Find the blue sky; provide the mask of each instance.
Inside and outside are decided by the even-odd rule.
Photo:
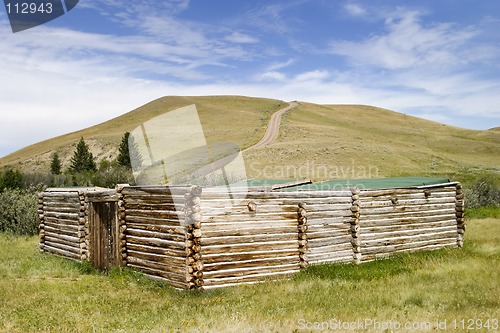
[[[500,2],[496,0],[414,0],[402,1],[308,0],[262,1],[227,0],[164,0],[160,1],[80,0],[79,5],[67,14],[44,25],[12,34],[4,7],[0,9],[0,157],[26,145],[102,122],[129,111],[156,98],[167,95],[242,95],[329,104],[369,104],[465,128],[486,129],[500,125]]]

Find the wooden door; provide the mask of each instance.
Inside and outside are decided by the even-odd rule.
[[[118,243],[119,241],[117,237],[118,233],[117,226],[117,203],[113,201],[114,202],[91,202],[89,208],[89,216],[90,238],[89,242],[90,248],[90,259],[94,267],[106,271],[110,268],[119,265],[118,250]]]

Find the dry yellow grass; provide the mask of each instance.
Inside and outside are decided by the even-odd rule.
[[[496,131],[479,131],[457,128],[375,107],[358,105],[318,105],[301,102],[299,108],[295,109],[285,116],[278,141],[265,148],[250,152],[247,160],[251,161],[250,169],[256,171],[265,169],[282,178],[310,178],[314,179],[335,178],[352,178],[387,177],[405,175],[435,175],[452,176],[465,169],[490,169],[498,171],[500,151],[500,133]]]
[[[350,105],[320,105],[303,102],[298,107],[284,115],[278,140],[268,146],[245,152],[247,174],[251,178],[311,178],[316,180],[328,178],[353,178],[397,176],[402,175],[428,175],[453,176],[467,169],[498,170],[500,151],[500,132],[496,130],[476,131],[457,128],[370,106]],[[245,148],[259,141],[264,133],[270,115],[286,105],[284,101],[236,96],[180,97],[171,96],[158,99],[130,112],[102,124],[32,145],[0,159],[0,167],[10,165],[25,171],[48,171],[51,153],[57,151],[63,159],[63,164],[67,165],[75,144],[81,136],[86,139],[98,160],[115,158],[121,135],[144,122],[168,111],[191,104],[196,104],[208,142],[227,141],[236,143]]]

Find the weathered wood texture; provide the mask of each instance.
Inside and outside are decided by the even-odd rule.
[[[389,256],[396,253],[455,246],[460,243],[458,230],[461,226],[457,224],[459,204],[456,198],[458,190],[456,186],[407,189],[394,189],[370,191],[361,191],[359,195],[359,230],[357,240],[353,241],[353,247],[359,247],[360,261],[368,261]]]
[[[355,223],[352,210],[352,191],[337,191],[305,192],[296,193],[302,196],[300,203],[302,207],[299,211],[299,215],[304,215],[298,220],[306,225],[303,237],[299,232],[299,237],[306,240],[306,244],[302,259],[304,262],[302,266],[313,264],[344,262],[349,262],[353,260],[354,256],[353,249],[351,245],[352,232],[350,227]]]
[[[88,260],[88,243],[86,242],[85,213],[86,208],[84,194],[84,190],[75,190],[71,191],[67,190],[56,191],[55,189],[51,189],[40,194],[38,200],[38,207],[40,226],[40,242],[39,246],[41,251],[55,254],[78,260]]]
[[[455,197],[456,209],[457,234],[457,247],[463,247],[463,235],[466,228],[464,212],[464,195],[463,190],[461,184],[457,184],[456,187]]]
[[[196,187],[139,186],[133,187],[125,187],[117,186],[117,193],[119,212],[119,237],[122,243],[121,252],[122,264],[143,272],[148,275],[157,277],[178,288],[193,288],[204,283],[194,276],[193,264],[190,260],[194,254],[190,238],[193,232],[192,222],[193,214],[189,208],[200,189]]]
[[[200,248],[204,265],[203,276],[205,288],[214,288],[245,283],[253,283],[297,272],[300,268],[298,226],[299,206],[293,196],[287,195],[281,196],[277,193],[267,192],[249,192],[244,198],[238,197],[234,199],[230,198],[227,193],[220,193],[216,191],[208,191],[201,194],[201,231]]]
[[[50,190],[39,195],[40,250],[79,260],[92,260],[107,253],[110,261],[117,265],[127,266],[164,281],[177,288],[192,289],[216,288],[279,278],[293,273],[312,264],[355,261],[359,263],[385,257],[397,253],[463,245],[464,224],[464,196],[460,183],[438,186],[381,190],[315,191],[287,191],[257,188],[250,188],[245,192],[229,194],[214,188],[203,190],[196,186],[138,186],[118,185],[115,190]],[[114,220],[102,221],[98,214],[114,216]],[[109,239],[108,243],[98,240]]]

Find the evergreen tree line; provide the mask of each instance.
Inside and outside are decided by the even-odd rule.
[[[31,173],[23,173],[15,169],[7,169],[0,173],[0,192],[9,189],[21,189],[49,187],[94,186],[114,188],[116,184],[121,183],[134,184],[129,149],[129,140],[130,132],[123,135],[116,160],[108,160],[104,159],[98,164],[83,136],[76,145],[68,166],[64,166],[60,155],[56,151],[52,156],[50,163],[50,168],[47,172]],[[136,153],[134,157],[140,159]]]
[[[82,137],[78,143],[70,161],[70,165],[65,169],[58,153],[53,153],[50,165],[50,170],[44,173],[24,173],[14,169],[8,169],[0,172],[0,232],[23,235],[32,235],[38,233],[37,210],[37,194],[47,187],[62,186],[66,187],[75,186],[96,186],[113,188],[117,183],[134,183],[129,152],[129,133],[125,133],[120,144],[118,156],[113,161],[103,160],[98,165],[89,147]],[[134,155],[136,159],[140,155]]]

